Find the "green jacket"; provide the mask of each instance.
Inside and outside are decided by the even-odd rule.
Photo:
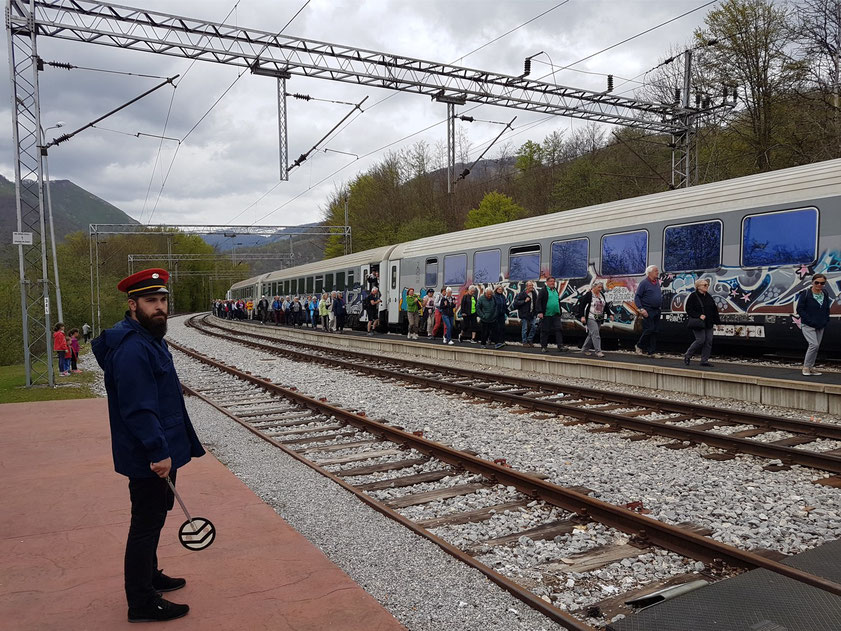
[[[497,309],[495,301],[493,297],[487,298],[484,294],[478,298],[476,312],[480,320],[480,321],[488,323],[495,322],[497,318]]]

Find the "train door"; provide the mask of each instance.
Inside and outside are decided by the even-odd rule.
[[[400,324],[400,310],[402,298],[402,289],[400,285],[400,260],[384,261],[381,270],[386,270],[386,275],[381,274],[380,279],[380,287],[384,292],[384,299],[388,312],[388,322],[396,324]]]

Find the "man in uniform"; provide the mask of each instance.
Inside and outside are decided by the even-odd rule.
[[[165,621],[186,615],[190,607],[165,600],[159,594],[178,589],[186,584],[185,579],[168,577],[158,568],[156,551],[167,511],[173,507],[174,496],[166,481],[168,476],[174,484],[177,469],[205,453],[192,426],[185,407],[181,388],[170,353],[163,339],[166,332],[168,309],[167,270],[150,268],[122,279],[117,288],[127,294],[128,306],[124,319],[95,339],[92,344],[93,353],[104,372],[108,402],[114,464],[117,472],[128,477],[131,506],[131,522],[126,546],[124,570],[129,622]]]

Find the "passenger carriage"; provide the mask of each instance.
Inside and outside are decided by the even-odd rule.
[[[366,273],[378,266],[388,324],[393,328],[405,328],[403,307],[407,288],[413,287],[417,293],[449,286],[460,296],[470,284],[504,286],[510,301],[529,279],[541,285],[549,275],[557,277],[564,308],[565,332],[584,331],[571,312],[579,296],[596,280],[604,281],[607,299],[618,308],[615,321],[604,325],[603,338],[625,340],[628,347],[638,334],[633,295],[649,264],[660,267],[663,290],[662,341],[686,342],[683,305],[699,276],[710,279],[710,290],[722,315],[722,324],[716,328],[717,343],[773,349],[800,349],[803,345],[794,308],[797,294],[808,287],[812,273],[826,273],[834,320],[841,315],[841,159],[824,162],[479,228],[435,236],[271,273],[233,285],[232,292],[267,287],[261,293],[310,295],[320,288],[347,292],[350,312],[358,317]],[[830,325],[822,349],[836,353],[841,347],[841,331]]]

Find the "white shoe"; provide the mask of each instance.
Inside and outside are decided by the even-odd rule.
[[[810,376],[811,374],[809,368],[804,367],[802,370],[802,375],[805,376]]]
[[[635,354],[641,356],[645,354],[643,350],[639,346],[635,346]]]
[[[454,345],[454,343],[451,339],[449,342],[445,342],[449,345]]]

